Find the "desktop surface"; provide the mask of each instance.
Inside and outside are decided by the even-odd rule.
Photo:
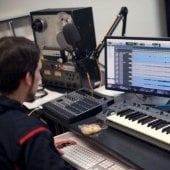
[[[102,148],[111,154],[116,155],[116,156],[125,160],[128,162],[138,166],[143,169],[148,170],[154,169],[155,170],[163,170],[169,169],[170,165],[169,156],[170,158],[170,152],[166,151],[148,143],[122,132],[111,127],[107,127],[109,128],[103,130],[102,132],[97,135],[86,137],[86,140]],[[79,125],[93,123],[97,121],[95,116],[80,121],[75,123],[70,126],[70,130],[71,130],[75,133],[82,135],[79,128],[78,127]]]

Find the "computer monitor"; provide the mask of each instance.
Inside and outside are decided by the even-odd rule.
[[[115,90],[133,93],[139,93],[147,95],[161,96],[166,97],[170,97],[170,39],[166,38],[161,38],[127,37],[120,37],[112,36],[110,37],[106,37],[105,42],[105,68],[106,66],[105,75],[105,85],[106,89]]]

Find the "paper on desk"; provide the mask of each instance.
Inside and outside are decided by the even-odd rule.
[[[101,86],[101,87],[95,89],[96,92],[106,95],[111,96],[115,96],[115,97],[120,95],[124,93],[124,92],[117,91],[111,90],[106,89],[105,86]]]
[[[38,107],[47,102],[49,102],[49,101],[59,97],[63,95],[62,93],[55,92],[50,90],[44,89],[46,90],[48,94],[45,96],[36,100],[33,102],[24,102],[24,105],[29,109],[33,109]]]

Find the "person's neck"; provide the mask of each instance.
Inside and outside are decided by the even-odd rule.
[[[6,95],[5,96],[12,100],[14,100],[22,104],[24,101],[24,100],[21,95],[17,94],[13,94],[15,93]]]
[[[25,92],[26,91],[22,90],[22,88],[19,88],[13,92],[9,94],[5,95],[6,96],[11,99],[16,101],[22,104],[25,100],[25,94],[24,96]]]
[[[22,104],[24,101],[25,103],[26,96],[28,89],[28,88],[26,85],[25,87],[23,83],[20,84],[20,85],[16,90],[9,94],[1,94],[7,97],[12,100],[14,100]]]

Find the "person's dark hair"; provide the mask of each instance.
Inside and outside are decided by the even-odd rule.
[[[16,90],[18,87],[23,77],[29,72],[33,78],[34,80],[34,74],[40,58],[40,50],[38,46],[32,41],[26,38],[22,37],[2,37],[4,38],[0,38],[0,92],[5,94],[9,94]]]

